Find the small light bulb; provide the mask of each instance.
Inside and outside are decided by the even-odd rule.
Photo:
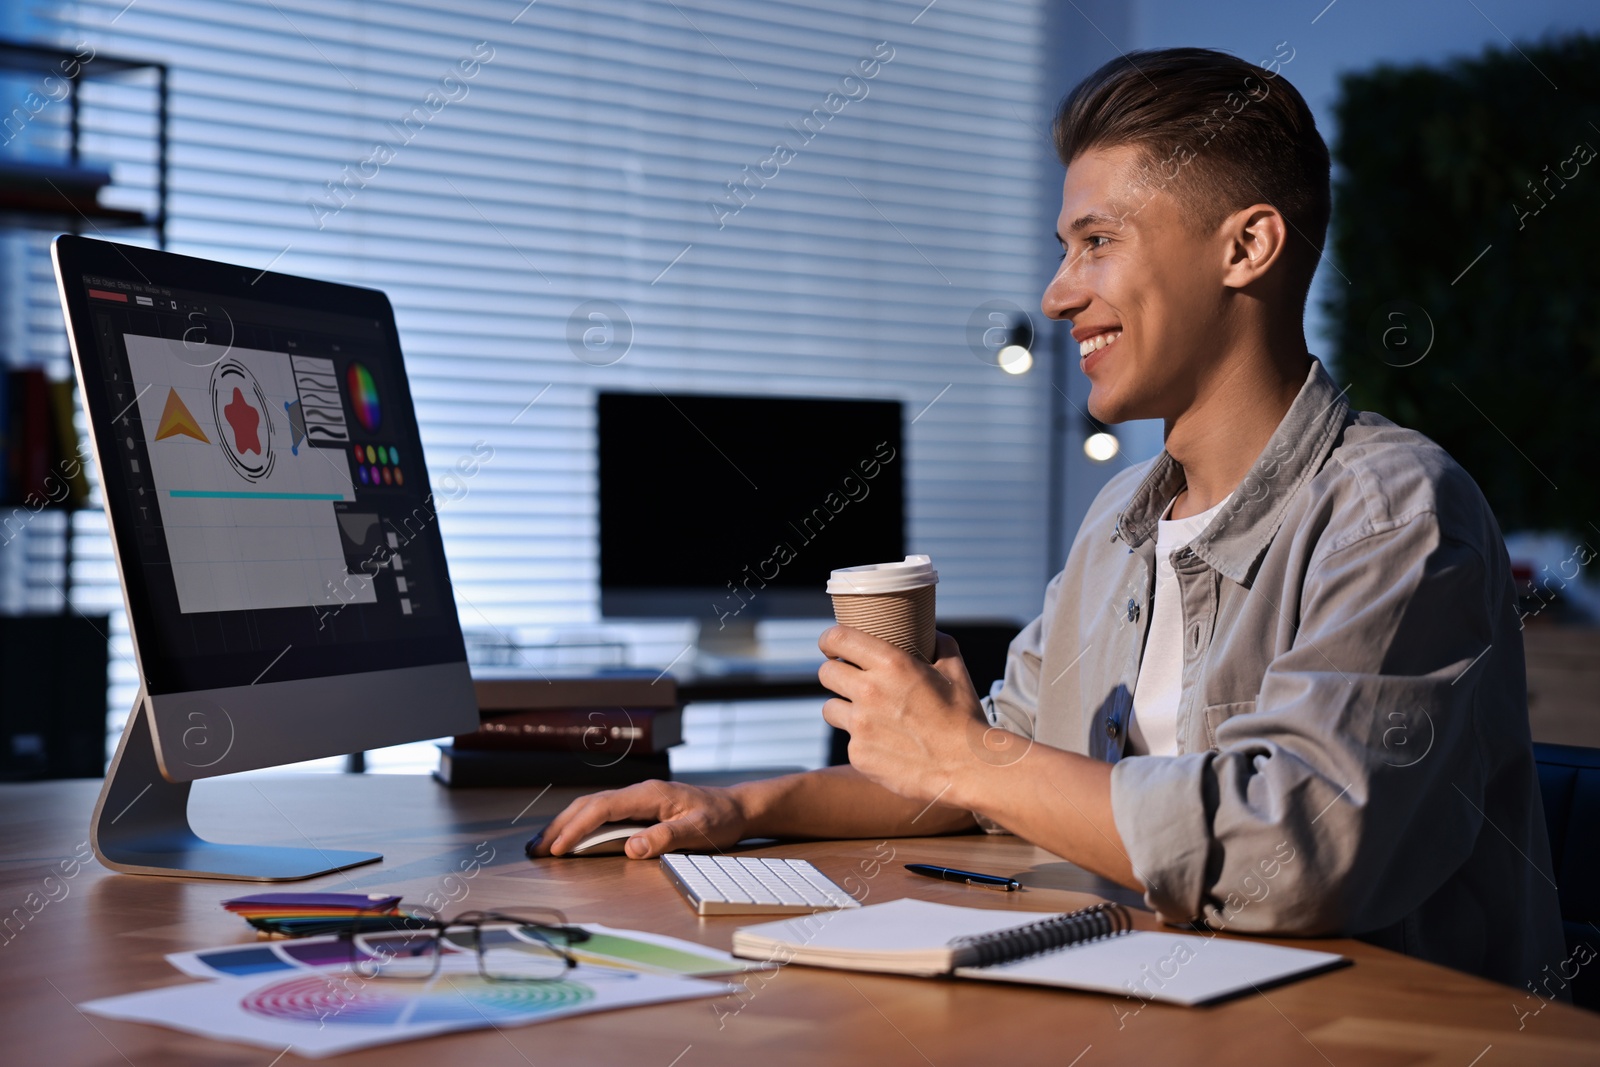
[[[1084,441],[1083,448],[1086,456],[1091,460],[1097,462],[1105,462],[1115,457],[1120,449],[1120,444],[1115,435],[1107,432],[1099,432],[1089,435]]]
[[[1030,351],[1021,345],[1011,344],[1001,349],[998,354],[998,364],[1002,370],[1013,375],[1021,375],[1030,370],[1033,363],[1033,358]]]

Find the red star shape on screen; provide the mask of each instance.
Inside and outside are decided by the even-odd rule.
[[[224,407],[223,413],[234,433],[236,453],[242,454],[246,452],[261,453],[259,430],[260,414],[246,402],[240,389],[236,387],[231,402]]]

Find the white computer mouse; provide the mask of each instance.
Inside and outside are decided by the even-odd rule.
[[[566,855],[573,856],[586,856],[623,855],[627,839],[639,831],[649,828],[653,823],[616,822],[604,824],[596,830],[579,841]]]

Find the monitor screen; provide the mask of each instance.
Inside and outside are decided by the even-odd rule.
[[[899,401],[605,392],[598,395],[600,579],[603,614],[614,616],[720,617],[731,612],[745,622],[758,617],[822,617],[831,613],[824,583],[834,568],[901,559],[905,554],[902,407]]]
[[[58,268],[127,599],[145,691],[153,696],[464,661],[464,649],[392,311],[382,293],[75,238],[58,242]]]

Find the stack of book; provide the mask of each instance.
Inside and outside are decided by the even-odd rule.
[[[450,787],[620,786],[651,779],[670,779],[667,749],[682,743],[682,713],[674,680],[650,671],[575,678],[476,679],[475,684],[482,722],[475,733],[455,736],[451,745],[442,745],[437,780]]]

